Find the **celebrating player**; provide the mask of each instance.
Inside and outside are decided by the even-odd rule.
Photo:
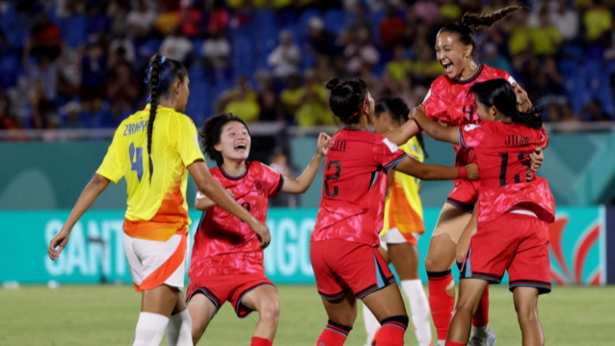
[[[400,285],[407,297],[412,315],[412,320],[419,346],[431,346],[431,329],[429,304],[418,273],[418,259],[417,240],[425,230],[423,222],[423,212],[419,194],[420,190],[420,179],[396,172],[388,174],[389,187],[385,203],[383,231],[381,233],[381,242],[380,251],[385,254],[385,261],[392,262],[401,281]],[[408,120],[409,108],[400,98],[385,98],[376,104],[373,122],[375,133],[385,133],[399,127]],[[422,134],[419,134],[400,147],[406,153],[422,163],[425,156]],[[367,344],[371,345],[379,327],[379,323],[367,307],[363,304],[363,315],[367,333]]]
[[[329,102],[332,112],[346,125],[333,136],[326,159],[322,199],[311,239],[310,255],[318,290],[329,318],[328,324],[319,337],[317,346],[338,346],[343,344],[356,318],[356,298],[361,298],[382,325],[376,341],[377,346],[392,346],[403,345],[403,337],[409,320],[397,285],[390,285],[396,280],[378,250],[379,240],[378,234],[382,227],[386,182],[385,175],[391,168],[426,180],[441,180],[463,178],[476,178],[474,165],[458,168],[424,164],[411,158],[394,143],[403,144],[409,140],[409,126],[404,125],[384,135],[368,132],[368,127],[374,116],[374,102],[363,80],[357,79],[342,82],[334,78],[326,84],[332,95]]]
[[[525,92],[507,72],[476,63],[473,57],[476,47],[476,41],[472,27],[489,26],[521,7],[507,7],[493,13],[478,15],[465,13],[460,23],[449,23],[442,27],[437,35],[435,47],[437,58],[444,68],[446,73],[434,81],[422,105],[418,107],[424,114],[449,126],[461,126],[480,122],[476,112],[476,104],[472,95],[468,96],[469,89],[476,83],[497,78],[503,78],[513,85],[517,96],[517,108],[527,111],[532,106]],[[469,223],[473,207],[477,198],[478,181],[457,180],[442,209],[433,234],[425,263],[428,279],[430,307],[437,332],[438,345],[442,346],[445,340],[455,301],[454,281],[450,270],[455,258],[457,244],[465,228],[474,229],[475,225]],[[488,289],[485,293],[473,322],[474,336],[468,345],[475,346],[481,345],[492,346],[495,342],[495,335],[488,326]],[[456,165],[465,165],[475,161],[471,148],[462,148],[458,145],[454,145],[456,156]],[[542,160],[542,152],[537,147],[537,153],[532,153],[532,169],[538,168]]]
[[[191,320],[181,291],[184,285],[188,227],[190,222],[186,200],[187,172],[191,174],[199,189],[207,194],[220,206],[247,223],[258,236],[263,246],[270,242],[269,230],[252,215],[233,200],[210,174],[198,145],[196,129],[192,120],[180,112],[184,111],[189,95],[189,80],[186,68],[180,63],[157,54],[151,59],[147,79],[151,103],[122,122],[116,131],[112,142],[100,167],[79,198],[60,232],[51,240],[48,251],[50,258],[57,259],[68,241],[71,230],[79,219],[94,202],[110,182],[116,183],[124,176],[127,184],[127,211],[125,215],[123,244],[136,290],[143,293],[141,311],[137,324],[134,346],[146,346],[159,345],[167,328],[168,345],[192,345]]]
[[[216,205],[214,201],[199,192],[196,201],[196,208],[205,212],[196,234],[189,274],[188,307],[193,323],[193,335],[194,345],[198,342],[212,318],[225,301],[229,301],[241,319],[254,310],[259,312],[259,320],[252,337],[251,346],[271,346],[277,329],[279,313],[279,296],[274,284],[265,276],[263,264],[263,251],[254,233],[241,221]],[[207,155],[219,165],[210,170],[215,179],[244,207],[261,222],[266,222],[268,198],[276,196],[279,191],[298,194],[305,192],[312,183],[327,151],[330,137],[322,132],[318,139],[317,152],[303,174],[297,180],[285,177],[257,161],[247,162],[251,145],[250,133],[245,123],[238,117],[227,113],[213,117],[206,121],[202,133],[202,144]]]
[[[472,85],[471,91],[476,97],[479,116],[485,121],[480,125],[470,124],[459,127],[442,127],[419,112],[413,112],[414,119],[434,138],[460,145],[464,148],[473,148],[479,165],[480,181],[477,208],[478,230],[471,240],[469,250],[460,271],[461,275],[459,298],[446,342],[447,346],[467,345],[472,317],[476,311],[483,292],[489,283],[499,283],[507,269],[523,338],[522,345],[544,345],[544,337],[538,317],[537,300],[539,294],[550,292],[549,236],[546,223],[553,223],[555,212],[554,201],[546,180],[535,176],[530,168],[529,155],[536,146],[546,147],[548,139],[536,110],[532,108],[527,113],[516,110],[516,97],[512,86],[502,78]]]

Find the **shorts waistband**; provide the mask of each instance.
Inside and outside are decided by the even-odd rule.
[[[539,217],[533,212],[525,209],[512,209],[514,210],[509,210],[508,213],[511,213],[524,215],[531,216],[537,218]]]

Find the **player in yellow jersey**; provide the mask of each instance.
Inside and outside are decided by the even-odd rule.
[[[380,251],[388,262],[392,262],[399,277],[402,289],[408,298],[416,335],[419,346],[431,346],[431,331],[429,303],[418,274],[418,258],[417,240],[424,231],[422,203],[419,196],[421,181],[417,178],[395,172],[391,172],[388,177],[389,188],[386,199],[383,230],[381,234],[381,246]],[[375,132],[384,133],[399,127],[408,120],[409,108],[400,98],[386,98],[379,101],[375,108],[375,115],[373,122]],[[422,136],[421,133],[399,147],[409,155],[422,163],[426,155]],[[367,332],[367,344],[371,345],[380,326],[376,318],[364,305],[363,311],[365,324]]]
[[[186,68],[180,63],[157,54],[151,60],[147,73],[150,103],[144,110],[137,112],[122,122],[116,131],[113,140],[101,165],[82,193],[61,230],[50,242],[48,253],[53,260],[57,259],[68,241],[73,226],[111,182],[116,183],[124,176],[127,184],[127,208],[124,225],[124,248],[136,290],[142,293],[142,303],[133,346],[156,346],[160,344],[166,328],[169,346],[192,345],[192,324],[182,293],[185,275],[188,227],[192,221],[188,218],[188,206],[186,200],[187,172],[192,176],[199,190],[203,192],[217,204],[248,224],[257,235],[263,248],[270,243],[269,229],[232,199],[210,173],[198,144],[197,131],[191,119],[183,114],[189,95],[189,79]]]

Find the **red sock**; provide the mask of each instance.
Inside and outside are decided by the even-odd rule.
[[[445,346],[465,346],[464,344],[455,342],[453,341],[449,341],[447,340],[445,344]]]
[[[250,346],[272,346],[272,341],[264,338],[256,337],[252,337],[251,343]]]
[[[317,342],[317,346],[342,346],[344,343],[352,327],[347,327],[329,320],[328,324],[321,334]]]
[[[489,322],[489,286],[487,285],[483,294],[476,313],[473,318],[472,325],[477,328],[486,326]]]
[[[446,340],[449,326],[454,308],[455,298],[450,296],[446,292],[446,288],[453,280],[450,270],[443,272],[428,272],[429,300],[433,319],[437,334],[437,340]]]
[[[394,316],[388,318],[381,321],[381,327],[378,333],[375,346],[404,346],[404,334],[407,328],[410,319],[406,316]]]

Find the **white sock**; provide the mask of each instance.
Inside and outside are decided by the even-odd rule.
[[[377,332],[380,327],[380,324],[376,318],[366,305],[362,303],[363,307],[363,316],[366,330],[367,334],[367,340],[366,345],[371,346],[373,339]]]
[[[135,340],[132,346],[159,346],[163,338],[165,330],[169,321],[168,317],[158,314],[146,312],[141,312],[136,327]]]
[[[412,317],[412,321],[415,328],[416,337],[419,346],[429,346],[432,339],[430,317],[431,314],[428,300],[420,279],[413,280],[405,280],[401,281],[402,288],[408,299]]]
[[[166,328],[167,334],[168,346],[193,346],[192,335],[192,322],[191,317],[187,309],[186,309],[178,314],[172,315]]]

